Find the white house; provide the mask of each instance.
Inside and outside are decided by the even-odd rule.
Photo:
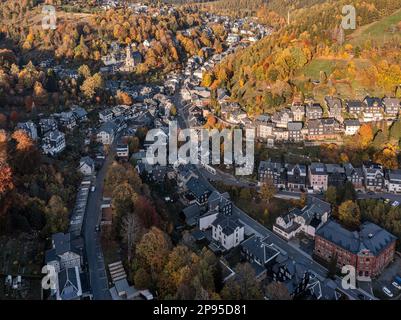
[[[81,256],[77,249],[71,244],[71,237],[70,233],[57,233],[52,235],[52,248],[46,251],[45,258],[46,264],[54,266],[56,272],[58,273],[62,270],[76,267],[81,271]]]
[[[63,133],[58,130],[57,130],[46,133],[43,139],[43,143],[42,148],[45,154],[48,154],[53,156],[61,152],[65,149],[66,146],[65,137],[64,133]]]
[[[80,158],[79,169],[79,170],[82,174],[87,175],[91,175],[94,173],[95,169],[95,164],[93,159],[88,156],[87,156]]]
[[[237,246],[244,240],[244,226],[239,220],[234,218],[230,215],[219,214],[215,220],[212,224],[212,238],[220,244],[224,249],[229,250]]]
[[[349,119],[344,121],[345,133],[345,135],[355,135],[359,130],[361,125],[358,119]]]
[[[401,191],[401,170],[388,170],[386,174],[386,178],[385,183],[386,187],[389,192],[398,193],[400,193]]]
[[[97,141],[103,144],[108,145],[112,144],[114,140],[117,131],[117,127],[114,122],[109,121],[109,122],[104,123],[100,128],[97,134]]]
[[[112,111],[110,109],[106,109],[99,112],[99,118],[101,122],[107,122],[112,120],[114,115]]]

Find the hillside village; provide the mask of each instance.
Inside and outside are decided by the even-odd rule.
[[[220,290],[200,290],[204,299],[221,298],[232,299],[236,288],[250,273],[254,287],[267,288],[278,283],[284,300],[360,300],[399,299],[401,290],[394,285],[400,264],[398,224],[394,223],[391,230],[385,227],[380,218],[374,221],[361,218],[361,210],[345,202],[379,201],[386,210],[397,210],[401,203],[401,171],[370,160],[358,166],[348,161],[333,163],[311,161],[291,163],[270,156],[269,150],[286,150],[287,146],[310,147],[332,144],[343,145],[347,139],[356,139],[364,126],[390,128],[400,121],[401,99],[393,97],[365,97],[359,100],[326,95],[324,106],[313,99],[295,97],[292,103],[272,113],[250,114],[223,88],[214,89],[204,83],[205,76],[229,56],[274,33],[274,28],[250,18],[234,18],[207,12],[202,14],[203,21],[199,29],[212,36],[211,24],[221,24],[226,34],[223,51],[217,52],[213,47],[201,46],[200,53],[187,57],[180,68],[166,73],[161,82],[131,81],[123,76],[133,72],[144,61],[143,51],[155,45],[152,39],[145,39],[140,46],[114,42],[100,60],[99,74],[104,78],[104,90],[111,96],[123,95],[130,103],[102,103],[92,107],[82,104],[69,105],[59,112],[37,113],[33,102],[34,117],[14,123],[13,133],[22,132],[33,142],[48,163],[57,163],[74,155],[79,183],[75,193],[73,206],[68,214],[68,228],[50,234],[43,265],[55,267],[56,286],[44,294],[49,300],[147,300],[172,298],[179,290],[167,280],[170,287],[162,288],[154,279],[140,255],[148,236],[166,241],[154,245],[164,260],[160,274],[170,258],[181,253],[196,255],[197,261],[213,261],[213,276],[219,280]],[[180,128],[237,128],[254,130],[258,141],[269,155],[258,158],[251,176],[240,179],[233,175],[230,167],[186,164],[150,165],[145,160],[146,151],[152,142],[145,139],[147,130],[160,127],[167,137],[171,121],[178,121]],[[253,216],[239,205],[243,189],[249,189],[248,203],[256,205],[266,204],[265,213],[274,200],[284,202],[288,209],[278,208],[271,224]],[[37,68],[54,70],[59,78],[79,79],[81,71],[48,59]],[[174,15],[174,6],[149,7],[143,4],[134,4],[129,7],[137,14]],[[342,287],[340,269],[346,265],[354,266],[359,287],[348,289]],[[242,298],[280,300],[267,289],[258,289],[257,293]],[[138,204],[138,198],[147,217],[141,222],[129,211]],[[118,0],[102,1],[101,8],[106,11],[121,6]],[[6,278],[6,286],[11,294],[21,289],[12,285],[13,274]],[[181,293],[183,299],[194,297],[196,289]],[[342,209],[353,217],[342,220]],[[116,181],[125,188],[118,194]],[[123,236],[116,235],[118,229],[128,232]],[[218,182],[224,183],[232,189],[224,190]],[[134,239],[134,230],[141,234],[141,239]],[[179,32],[191,36],[191,28]],[[358,224],[355,228],[353,215],[359,216]],[[350,193],[341,198],[339,190]],[[233,189],[239,197],[232,196]]]

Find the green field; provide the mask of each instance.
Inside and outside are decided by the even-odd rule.
[[[354,45],[361,45],[368,40],[373,40],[379,43],[384,43],[390,41],[401,41],[401,32],[397,30],[396,26],[400,23],[401,19],[401,10],[398,10],[392,15],[384,18],[378,21],[368,25],[359,28],[353,33],[349,37],[350,43]]]

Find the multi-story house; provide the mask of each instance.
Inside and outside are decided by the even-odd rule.
[[[383,120],[383,116],[384,110],[382,102],[380,98],[372,97],[367,97],[364,99],[365,107],[363,111],[363,121],[366,122],[374,122]]]
[[[328,203],[315,197],[308,197],[306,206],[302,209],[294,208],[290,210],[287,214],[278,217],[273,227],[273,231],[277,234],[286,239],[289,240],[296,236],[298,233],[302,232],[309,237],[314,238],[317,230],[328,221],[331,213],[331,205]]]
[[[127,143],[124,143],[120,142],[116,147],[116,155],[118,159],[127,160],[129,159],[129,147]]]
[[[273,127],[273,135],[275,140],[278,141],[288,141],[289,137],[289,131],[287,129],[279,127],[275,127],[274,129]]]
[[[195,203],[196,203],[200,206],[202,206],[206,204],[208,200],[208,198],[211,193],[211,192],[198,178],[192,177],[191,177],[186,184],[187,189],[189,194],[194,198]]]
[[[303,122],[305,117],[305,106],[299,103],[297,104],[293,104],[291,107],[291,111],[293,115],[293,121],[299,122]]]
[[[117,127],[115,123],[110,121],[102,124],[102,125],[99,129],[97,135],[97,141],[105,145],[110,145],[113,143],[115,136],[117,132]]]
[[[330,140],[337,139],[338,135],[340,132],[340,125],[336,119],[332,118],[325,118],[321,119],[316,119],[308,121],[308,140]]]
[[[267,181],[271,181],[277,188],[285,188],[286,184],[286,175],[285,168],[281,163],[273,162],[269,159],[268,161],[260,161],[258,172],[259,183],[261,184]]]
[[[28,122],[18,123],[16,127],[16,128],[23,131],[34,141],[38,139],[38,135],[36,125],[31,121],[26,121]]]
[[[347,181],[351,182],[353,185],[355,190],[362,190],[364,187],[364,172],[362,168],[354,168],[351,163],[347,163],[345,164],[344,165],[345,173]]]
[[[108,122],[112,120],[114,115],[112,111],[110,109],[106,109],[104,110],[103,110],[98,113],[100,122]]]
[[[216,191],[213,191],[208,198],[207,203],[207,210],[204,214],[200,215],[199,219],[198,226],[200,230],[205,230],[211,227],[213,223],[219,214],[228,215],[232,215],[232,202],[230,201],[230,197],[228,193],[224,193],[222,194]]]
[[[42,148],[44,153],[53,156],[57,154],[62,152],[65,149],[66,145],[65,137],[64,133],[63,133],[58,130],[54,130],[56,131],[51,131],[45,134],[42,140]]]
[[[39,126],[41,135],[43,136],[48,133],[48,132],[57,130],[58,129],[58,125],[56,120],[53,118],[44,118],[39,120]]]
[[[280,111],[275,113],[274,113],[271,119],[272,122],[275,123],[277,128],[282,128],[287,129],[288,123],[292,121],[293,121],[294,118],[292,113],[291,110],[287,109],[284,109]]]
[[[267,266],[271,260],[272,261],[279,255],[279,251],[271,244],[267,243],[268,237],[264,238],[254,235],[249,238],[241,243],[241,253],[242,257],[246,259],[251,265],[255,272],[257,280],[262,280],[266,276],[267,270]]]
[[[84,175],[92,175],[95,171],[95,163],[93,159],[88,156],[85,156],[80,159],[78,170]]]
[[[219,214],[215,220],[212,224],[212,238],[216,241],[224,248],[223,251],[231,249],[238,246],[244,239],[244,225],[237,219],[230,215]]]
[[[328,176],[328,184],[329,186],[333,186],[337,188],[339,188],[343,186],[346,180],[345,168],[338,164],[326,164],[326,168]]]
[[[323,117],[323,110],[320,104],[318,103],[312,103],[306,106],[306,118],[309,120],[319,119]]]
[[[345,135],[355,135],[359,130],[361,125],[358,119],[348,119],[344,121]]]
[[[384,187],[385,183],[383,167],[378,164],[370,163],[368,164],[364,164],[363,166],[364,180],[366,189],[373,191],[381,191]]]
[[[287,287],[288,291],[293,299],[299,296],[301,296],[307,291],[310,280],[310,276],[309,269],[307,266],[288,257],[288,255],[279,254],[275,259],[275,263],[271,269],[271,275],[274,281],[278,282],[282,282]]]
[[[303,140],[303,133],[302,135],[303,123],[301,122],[289,122],[288,125],[288,141],[291,142],[299,142]]]
[[[82,262],[81,253],[73,244],[70,233],[57,233],[52,235],[52,248],[46,251],[45,258],[46,264],[54,266],[56,272],[59,273],[60,271],[65,269],[78,267],[80,271]]]
[[[358,117],[364,111],[365,105],[362,101],[358,100],[346,100],[346,109],[347,113],[356,117]]]
[[[73,112],[71,111],[67,111],[69,112],[62,112],[59,119],[60,125],[70,130],[74,128],[77,125],[76,120],[76,119]]]
[[[308,173],[309,183],[311,187],[312,187],[314,191],[326,191],[328,187],[328,176],[325,164],[319,163],[311,163],[311,164],[308,168]]]
[[[257,138],[262,139],[267,139],[267,137],[272,136],[273,128],[275,125],[271,122],[270,121],[270,117],[267,115],[261,115],[256,119],[255,123],[256,127],[256,134]]]
[[[83,122],[87,120],[87,114],[86,110],[80,107],[76,107],[72,109],[72,112],[77,122]]]
[[[306,189],[307,185],[307,169],[305,165],[301,165],[297,164],[293,165],[292,164],[288,164],[287,166],[286,164],[287,178],[287,183],[288,189],[297,191],[304,190]]]
[[[385,182],[386,188],[388,192],[399,193],[401,192],[401,170],[387,170],[385,176],[386,178]]]
[[[384,98],[382,101],[383,106],[384,104],[384,109],[386,117],[394,119],[399,115],[400,107],[401,107],[400,100],[401,99],[395,98]]]
[[[346,229],[338,223],[334,221],[329,221],[316,232],[314,254],[329,263],[335,258],[337,261],[337,267],[340,268],[346,265],[351,265],[355,267],[357,276],[359,280],[366,280],[378,276],[394,258],[395,251],[396,237],[384,229],[370,222],[366,222],[361,225],[358,231],[353,232]]]
[[[325,96],[325,101],[328,108],[329,114],[330,117],[334,118],[340,122],[342,122],[343,119],[342,114],[342,110],[343,108],[341,99],[333,97],[327,96],[326,98]]]

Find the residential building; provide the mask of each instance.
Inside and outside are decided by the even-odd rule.
[[[275,263],[271,270],[273,281],[282,282],[287,288],[292,298],[297,298],[295,297],[301,296],[306,293],[310,279],[309,268],[303,264],[294,260],[283,254],[279,254],[275,259]]]
[[[258,169],[258,173],[259,183],[261,184],[267,181],[271,181],[277,188],[285,188],[286,184],[286,177],[285,168],[281,163],[273,162],[269,159],[268,161],[260,161],[260,163]]]
[[[86,110],[80,107],[74,107],[72,110],[72,112],[76,120],[76,122],[83,122],[87,120],[87,114]]]
[[[298,142],[303,141],[303,136],[302,132],[303,124],[302,122],[289,122],[288,125],[288,140],[291,142]]]
[[[128,160],[129,158],[129,147],[127,143],[119,143],[116,147],[116,154],[117,158],[125,160]]]
[[[398,117],[401,105],[400,100],[401,99],[395,98],[384,98],[382,101],[383,106],[384,104],[384,110],[387,117],[392,118],[394,119]]]
[[[309,183],[311,187],[312,187],[314,191],[326,191],[328,187],[328,176],[325,164],[319,163],[311,163],[311,164],[308,168],[308,173]]]
[[[110,121],[109,122],[103,123],[101,127],[99,129],[97,135],[97,141],[105,145],[109,145],[113,143],[115,136],[117,132],[117,127],[115,123]]]
[[[309,237],[314,238],[317,230],[327,222],[331,212],[331,205],[328,203],[315,197],[308,197],[306,206],[302,209],[294,208],[290,210],[287,214],[278,217],[273,227],[274,232],[287,240],[291,239],[301,232]]]
[[[328,263],[336,256],[338,269],[346,265],[352,265],[356,270],[357,277],[361,280],[366,280],[378,276],[389,264],[394,258],[395,251],[396,237],[384,229],[370,222],[366,222],[361,225],[359,231],[350,231],[341,226],[340,224],[334,221],[329,221],[316,232],[314,254]]]
[[[364,172],[362,168],[354,168],[351,163],[347,163],[345,164],[344,165],[345,173],[347,181],[351,182],[353,185],[355,190],[362,190],[364,187]]]
[[[373,191],[381,191],[383,188],[385,184],[383,167],[381,165],[372,163],[368,163],[363,165],[364,179],[366,189]]]
[[[94,160],[90,157],[89,156],[85,156],[80,159],[79,168],[78,168],[80,172],[84,175],[92,175],[95,171],[95,164]]]
[[[112,120],[114,115],[112,111],[113,110],[108,109],[104,109],[106,110],[103,110],[98,113],[100,122],[108,122]]]
[[[316,119],[308,121],[308,140],[330,140],[337,139],[340,132],[340,126],[337,120],[333,118],[325,118],[321,119]]]
[[[399,193],[401,192],[401,170],[387,170],[385,176],[386,178],[385,182],[386,188],[388,192]]]
[[[244,239],[244,226],[238,219],[234,218],[230,215],[219,214],[215,220],[212,224],[212,236],[213,240],[217,241],[225,250],[229,250],[233,248],[238,246]]]
[[[60,115],[59,121],[61,125],[62,126],[66,128],[71,130],[72,129],[77,125],[76,120],[76,119],[73,112],[71,111],[67,111],[69,112],[62,112]]]
[[[67,268],[61,271],[57,274],[56,293],[56,300],[80,300],[83,294],[80,275],[78,267],[73,267]]]
[[[39,124],[40,132],[42,136],[46,135],[48,132],[57,130],[58,128],[57,121],[53,118],[44,118],[39,120]]]
[[[36,125],[31,121],[26,121],[28,122],[19,123],[17,124],[16,129],[24,131],[31,139],[35,141],[38,139],[38,135]]]
[[[295,164],[296,165],[289,164],[287,166],[286,164],[287,181],[287,185],[289,190],[295,191],[299,191],[306,190],[307,184],[307,169],[305,165]]]
[[[45,264],[54,266],[56,273],[58,273],[63,270],[77,267],[80,271],[82,262],[81,258],[82,252],[75,246],[70,233],[57,233],[52,235],[52,248],[46,251],[45,256]]]
[[[273,260],[279,255],[279,251],[271,244],[268,243],[268,238],[263,238],[256,235],[252,235],[251,237],[241,243],[241,254],[251,265],[255,271],[256,279],[261,280],[266,276],[267,270],[266,268],[268,263]]]
[[[64,133],[61,132],[57,130],[53,131],[51,131],[45,134],[42,140],[42,148],[44,153],[49,155],[54,156],[60,153],[65,149],[66,145],[65,137]]]
[[[337,188],[341,188],[344,184],[346,180],[345,168],[338,164],[326,164],[326,169],[328,176],[328,184],[329,186],[333,186]]]
[[[281,111],[274,113],[271,119],[272,122],[275,123],[276,127],[278,128],[282,128],[287,129],[288,123],[292,121],[293,121],[293,115],[290,109],[282,109]]]
[[[323,110],[320,104],[318,103],[311,103],[306,106],[306,117],[308,120],[319,119],[323,117]]]
[[[273,134],[273,129],[275,125],[271,122],[270,121],[270,117],[267,115],[262,115],[257,118],[255,122],[256,128],[256,134],[257,138],[262,139],[266,139]]]
[[[293,115],[293,121],[298,122],[304,122],[305,114],[305,106],[300,103],[296,103],[298,104],[293,104],[291,107],[291,111]]]
[[[188,181],[186,185],[189,195],[193,197],[194,201],[200,206],[201,206],[207,203],[208,198],[211,192],[198,178],[192,177],[188,180]]]
[[[343,108],[341,99],[334,97],[327,96],[326,98],[325,96],[325,100],[329,113],[329,117],[334,118],[340,122],[344,121],[343,120],[342,114],[342,110]]]
[[[365,105],[362,101],[358,100],[346,100],[346,111],[351,115],[358,117],[364,111]]]
[[[361,125],[358,119],[348,119],[344,121],[345,135],[355,135],[359,130],[361,126]]]

